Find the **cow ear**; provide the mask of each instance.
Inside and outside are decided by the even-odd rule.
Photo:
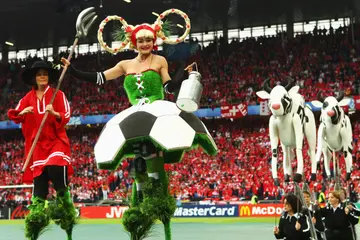
[[[290,95],[298,93],[299,89],[299,86],[293,86],[288,92],[289,96]]]
[[[322,108],[323,104],[323,103],[317,100],[313,100],[315,101],[311,101],[311,104],[316,108]]]
[[[348,98],[344,99],[343,99],[338,103],[340,107],[346,106],[349,105],[349,104],[351,100]]]
[[[261,91],[256,92],[256,94],[259,98],[264,99],[270,99],[270,94],[263,90]]]

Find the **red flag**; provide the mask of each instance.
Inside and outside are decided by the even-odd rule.
[[[248,107],[246,103],[241,103],[237,105],[229,105],[221,106],[221,116],[224,118],[238,118],[243,117],[247,115],[247,107]]]
[[[358,110],[360,110],[360,95],[356,96],[354,96],[355,109]]]
[[[261,100],[260,103],[260,115],[269,115],[271,114],[270,110],[268,106],[268,100]]]

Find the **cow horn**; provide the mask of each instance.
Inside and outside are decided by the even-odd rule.
[[[294,84],[294,79],[290,77],[286,77],[285,79],[287,80],[287,84],[284,88],[288,91],[291,89]]]
[[[270,78],[266,79],[263,83],[263,89],[268,93],[270,93],[272,89],[271,89],[269,85],[270,83]]]
[[[323,103],[325,99],[324,98],[322,94],[322,91],[318,91],[317,96],[317,100]]]
[[[341,90],[336,98],[336,99],[339,103],[344,97],[344,92],[342,91]]]

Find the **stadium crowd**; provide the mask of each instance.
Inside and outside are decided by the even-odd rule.
[[[249,38],[242,41],[234,40],[229,44],[225,44],[222,39],[197,52],[188,62],[196,61],[203,78],[204,91],[201,101],[203,107],[219,107],[219,105],[245,102],[251,105],[259,103],[256,94],[265,78],[270,77],[273,85],[278,84],[285,76],[290,75],[295,79],[307,101],[315,98],[318,90],[323,89],[329,94],[344,89],[346,95],[360,95],[360,48],[350,43],[346,27],[332,32],[317,32],[299,35],[293,39],[284,41],[280,36]],[[178,164],[166,166],[170,175],[172,193],[176,198],[184,200],[229,200],[249,199],[254,193],[261,199],[278,199],[286,190],[286,186],[274,187],[270,169],[271,154],[267,125],[244,128],[231,122],[216,120],[209,125],[220,150],[219,154],[213,159],[198,150],[194,150],[185,155],[184,160]],[[73,164],[76,172],[71,181],[71,189],[75,202],[91,202],[110,199],[115,200],[126,199],[131,190],[132,178],[132,161],[124,161],[115,172],[111,172],[97,169],[94,160],[93,147],[102,127],[94,127],[89,131],[86,127],[68,130],[71,141]],[[71,105],[73,116],[117,113],[129,106],[122,84],[121,79],[109,82],[102,87],[82,82],[67,75],[62,90],[66,93]],[[14,107],[27,89],[19,78],[23,65],[28,65],[36,59],[30,58],[25,60],[12,62],[8,65],[0,64],[0,121],[7,120],[6,113],[9,107]],[[12,185],[21,184],[21,169],[23,161],[23,141],[21,137],[15,137],[0,144],[0,185]],[[79,56],[72,62],[79,69],[91,71],[108,69],[121,59],[129,57],[133,53],[125,52],[114,57],[106,54],[87,54]],[[360,173],[358,163],[360,159],[360,122],[353,122],[354,147],[353,154],[354,163],[353,182],[359,193],[359,186]],[[31,197],[31,189],[0,191],[0,203],[6,201],[29,201]],[[318,171],[317,182],[311,184],[315,189],[328,191],[330,187],[323,183],[322,171]],[[306,145],[304,151],[306,179],[309,179],[310,164]],[[170,72],[176,72],[177,61],[170,64]],[[279,177],[282,178],[282,161],[279,161]],[[341,167],[344,172],[344,161],[341,156]]]
[[[257,195],[260,199],[279,199],[287,190],[286,186],[274,187],[270,167],[271,155],[268,129],[264,127],[260,128],[246,129],[226,121],[210,128],[220,150],[219,154],[214,158],[208,156],[199,150],[193,150],[187,153],[181,163],[166,165],[166,169],[170,175],[171,190],[174,197],[184,200],[213,200],[236,201],[244,199],[250,199],[253,194]],[[89,132],[82,130],[74,129],[69,133],[72,144],[72,155],[75,174],[71,179],[71,188],[76,202],[91,202],[108,199],[117,200],[123,200],[130,194],[132,181],[132,165],[130,161],[124,161],[116,171],[98,170],[94,161],[93,148],[101,127],[95,127]],[[20,138],[12,141],[8,141],[0,147],[2,153],[0,165],[0,185],[14,185],[21,184],[21,170],[23,159],[23,142]],[[359,167],[360,157],[360,122],[355,122],[354,127],[354,149],[353,153],[354,165],[352,180],[356,188],[360,193],[360,171]],[[0,201],[11,200],[19,201],[31,199],[31,188],[25,191],[13,190],[0,193]],[[322,165],[315,182],[311,182],[310,187],[319,190],[324,190],[326,194],[334,183],[333,179],[329,186],[323,183]],[[311,167],[306,145],[303,151],[305,163],[305,177],[308,181]],[[279,177],[283,180],[282,169],[282,160],[279,160]],[[341,170],[344,174],[345,160],[341,156],[340,161]],[[296,161],[292,161],[292,166],[296,170]],[[278,159],[282,159],[281,152]]]
[[[292,40],[284,40],[279,36],[248,38],[242,41],[234,40],[229,44],[225,43],[221,38],[217,41],[200,50],[186,61],[190,63],[196,61],[202,76],[202,83],[204,87],[201,101],[202,107],[218,107],[223,104],[246,102],[249,106],[259,103],[255,92],[259,90],[264,79],[270,77],[273,84],[279,84],[284,77],[289,75],[294,78],[306,100],[311,100],[315,98],[318,89],[323,89],[329,94],[343,89],[346,95],[360,95],[360,49],[351,43],[347,28],[342,27],[334,31],[330,31],[327,35],[324,31],[298,35]],[[130,106],[123,88],[121,79],[108,82],[102,87],[77,80],[68,75],[66,75],[62,88],[71,103],[73,116],[83,115],[114,114]],[[12,62],[7,66],[0,64],[0,81],[1,93],[0,120],[7,120],[6,112],[8,107],[16,105],[17,101],[22,97],[27,89],[21,81],[19,75],[22,71],[22,66],[30,64],[36,59],[30,58],[25,60]],[[98,71],[107,69],[113,66],[122,59],[131,57],[134,52],[124,52],[114,56],[107,54],[95,54],[91,53],[77,56],[72,62],[78,69],[89,71]],[[170,62],[169,67],[171,74],[179,70],[176,66],[183,66],[178,62]],[[54,57],[54,63],[59,63],[59,58],[66,53]]]

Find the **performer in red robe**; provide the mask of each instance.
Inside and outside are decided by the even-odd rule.
[[[28,84],[33,86],[31,90],[22,98],[15,109],[8,110],[8,117],[16,123],[21,123],[22,130],[25,140],[25,160],[28,155],[31,147],[46,111],[50,112],[49,113],[29,163],[23,176],[23,183],[33,183],[34,187],[32,201],[30,207],[30,213],[26,218],[25,222],[26,226],[26,237],[29,239],[37,239],[40,232],[48,225],[50,218],[52,218],[68,233],[68,239],[71,239],[73,225],[74,225],[76,212],[72,201],[68,187],[68,176],[72,175],[73,171],[71,164],[70,144],[66,133],[65,126],[69,121],[70,117],[70,107],[67,99],[64,93],[59,90],[56,95],[54,102],[50,104],[51,99],[56,90],[48,85],[57,80],[57,71],[44,62],[40,61],[35,63],[31,68],[24,71],[21,78]],[[47,207],[46,198],[49,192],[49,181],[51,181],[57,193],[56,201]]]

